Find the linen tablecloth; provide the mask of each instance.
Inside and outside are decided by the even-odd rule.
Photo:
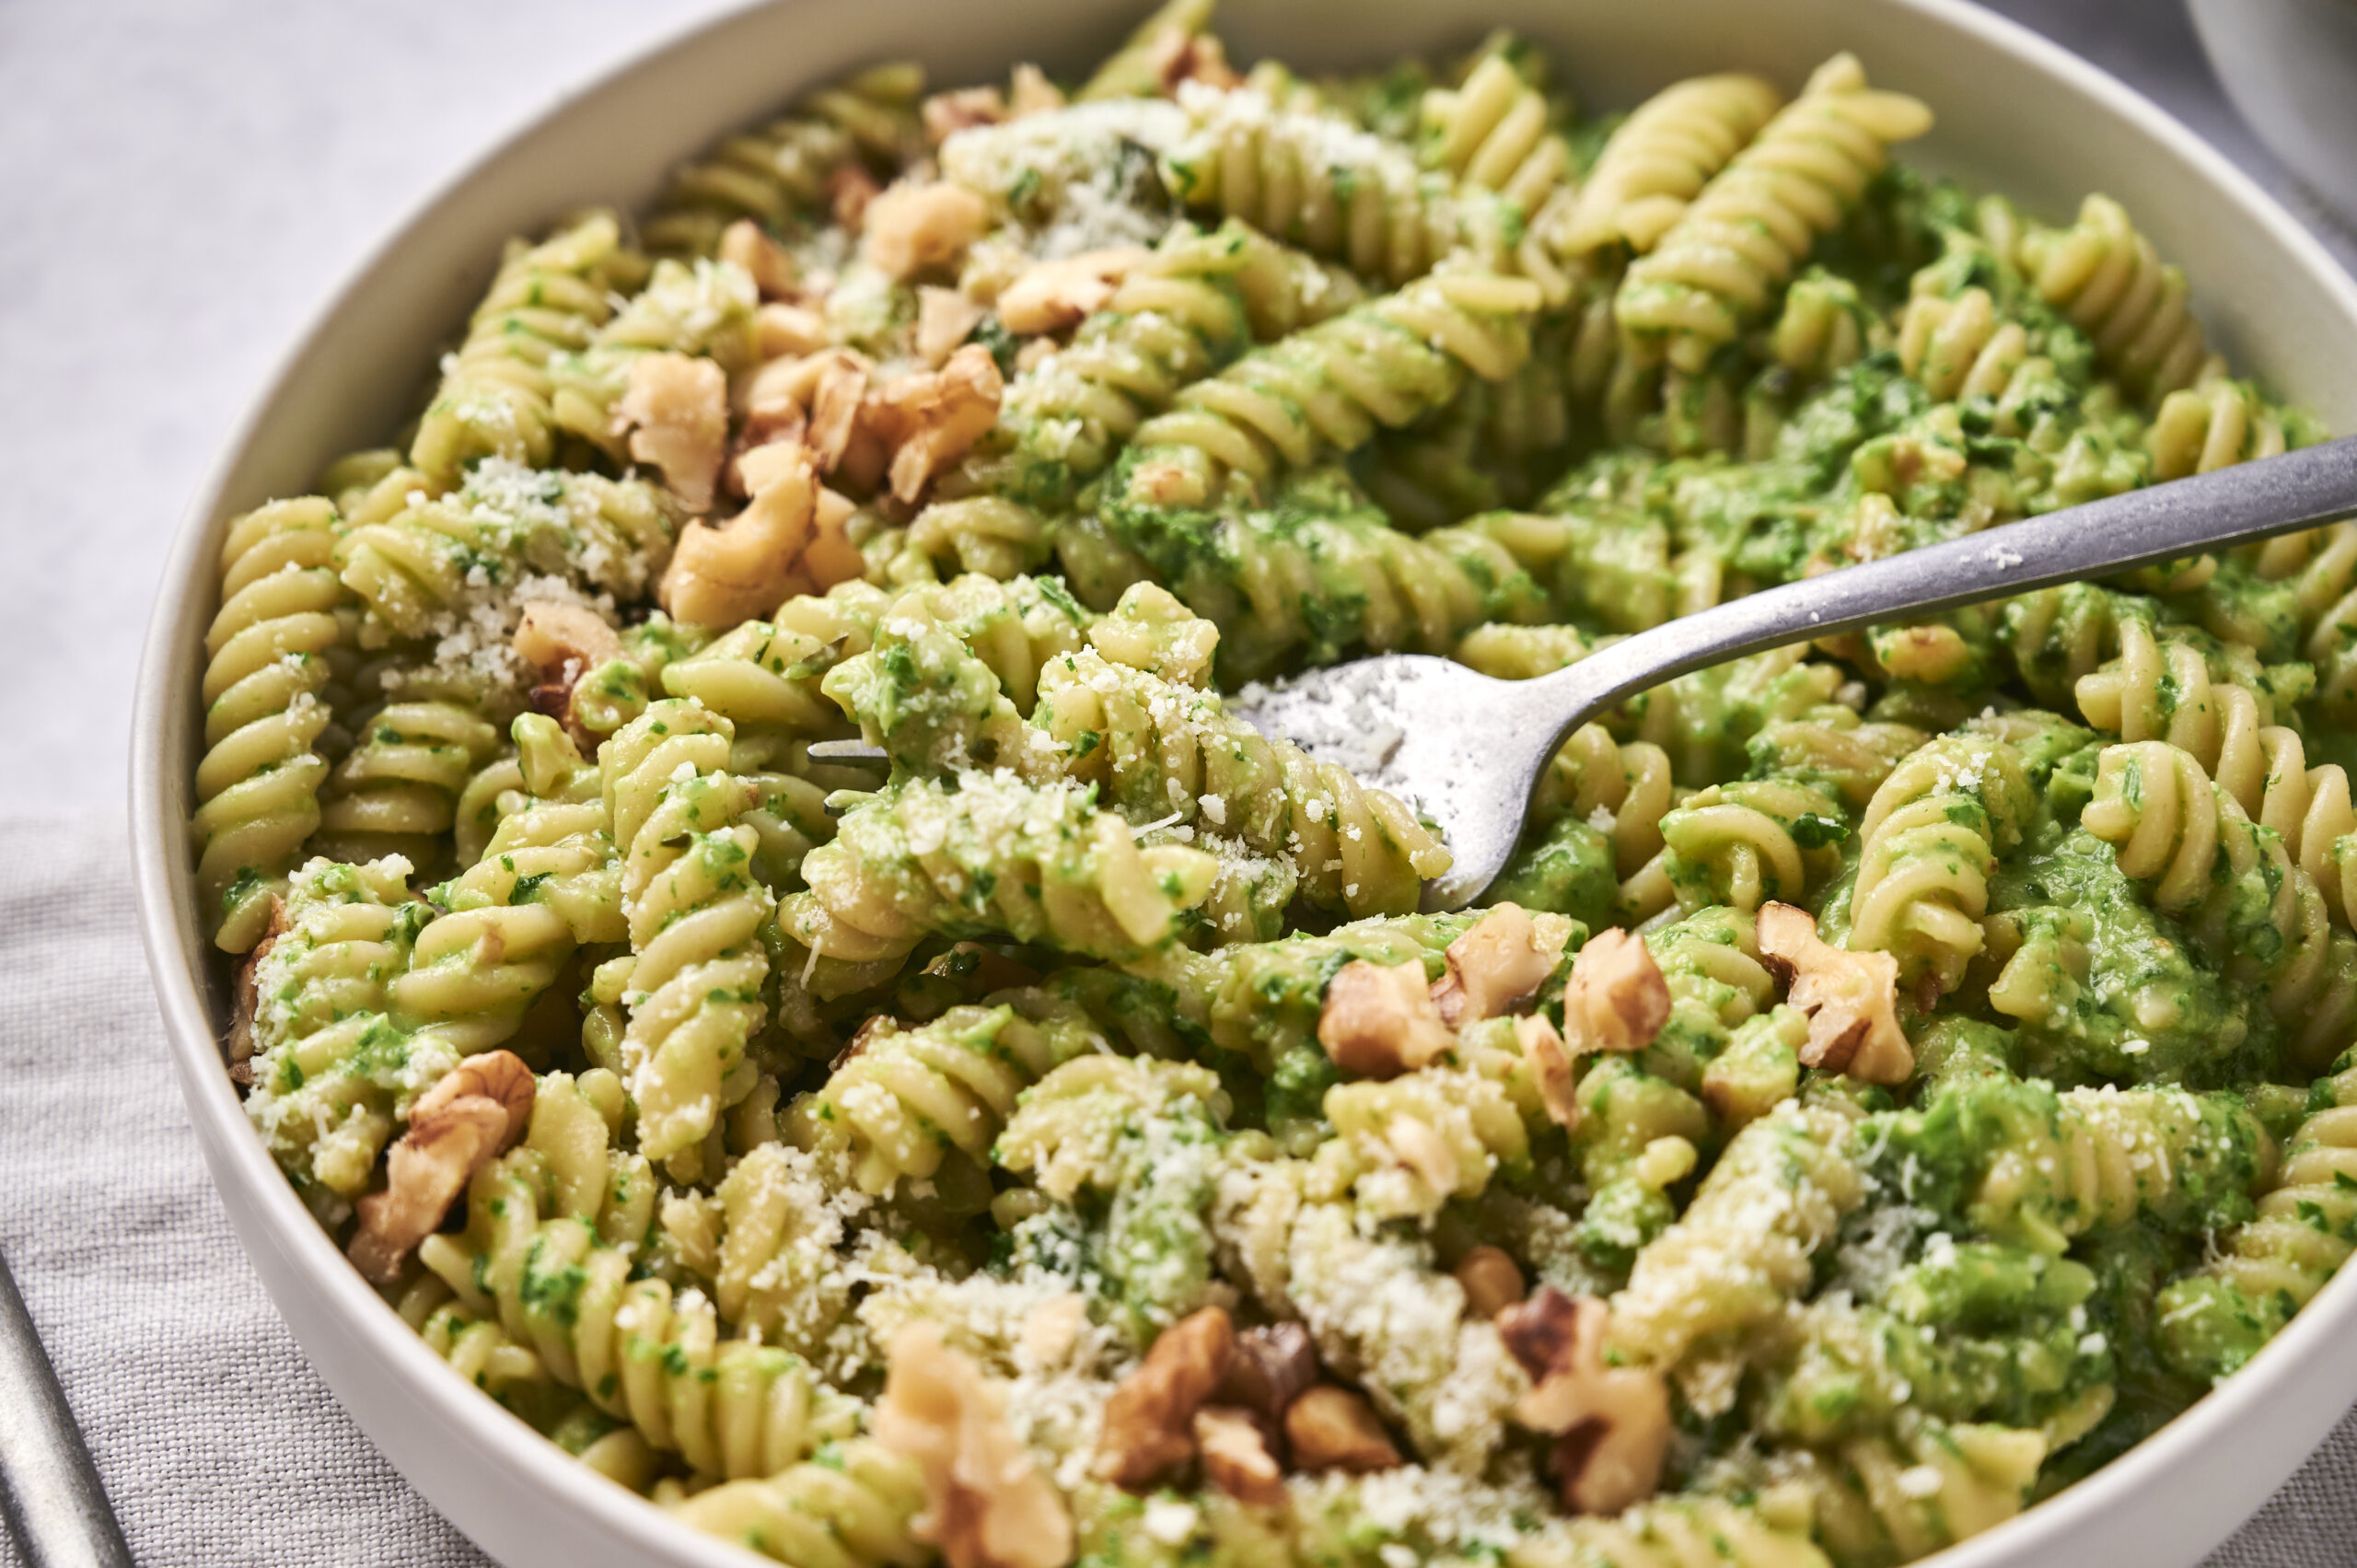
[[[599,59],[719,0],[519,0],[494,8],[452,0],[319,8],[215,0],[87,0],[71,8],[0,6],[0,190],[16,222],[0,226],[0,447],[12,469],[12,540],[26,539],[40,597],[0,617],[0,1245],[54,1360],[138,1561],[154,1568],[236,1563],[240,1568],[473,1568],[486,1561],[406,1485],[345,1417],[295,1345],[244,1258],[202,1167],[168,1063],[132,913],[119,794],[125,681],[160,542],[264,357],[294,327],[301,290],[325,286],[341,256],[285,257],[323,206],[346,256],[438,168]],[[2149,91],[2288,200],[2348,262],[2357,248],[2282,176],[2222,100],[2173,0],[2005,0],[2001,6]],[[2357,1417],[2212,1561],[2212,1568],[2345,1568],[2357,1562]],[[194,175],[189,129],[265,161]],[[99,79],[134,87],[145,111],[89,94]],[[105,241],[135,232],[154,237],[150,254]],[[20,1568],[12,1544],[0,1535],[0,1568]]]

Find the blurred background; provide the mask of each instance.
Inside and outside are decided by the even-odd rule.
[[[455,167],[573,85],[732,0],[0,0],[0,497],[11,548],[0,590],[0,862],[14,872],[0,900],[0,990],[17,1021],[0,1035],[0,1169],[36,1121],[87,1122],[86,1158],[53,1187],[24,1182],[0,1210],[0,1237],[124,1515],[145,1558],[157,1563],[389,1561],[479,1563],[333,1411],[242,1263],[197,1165],[129,927],[120,828],[132,677],[165,550],[213,459],[284,346],[343,275]],[[2058,40],[2154,98],[2270,188],[2357,271],[2357,238],[2298,184],[2230,105],[2181,0],[1998,0],[1994,7]],[[2347,1561],[2282,1550],[2288,1539],[2348,1548],[2357,1521],[2335,1510],[2352,1466],[2330,1458],[2310,1466],[2212,1567]],[[86,1052],[120,1097],[105,1106],[42,1099],[23,1066],[57,1050]],[[105,886],[66,917],[90,941],[112,934],[104,960],[58,956],[75,936],[41,931],[76,881]],[[2309,4],[2357,26],[2352,0],[2195,0],[2235,17]],[[120,1257],[148,1253],[154,1298],[123,1303]],[[269,1487],[303,1424],[310,1446],[281,1491]],[[170,1412],[203,1397],[226,1413],[174,1424]],[[73,1213],[111,1216],[78,1230],[35,1218]]]

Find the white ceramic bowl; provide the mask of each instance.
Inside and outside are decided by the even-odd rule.
[[[943,84],[990,78],[1021,58],[1077,71],[1132,27],[1144,0],[1044,0],[987,7],[913,0],[775,0],[712,21],[569,97],[449,184],[377,250],[296,346],[219,463],[173,549],[145,650],[134,718],[131,810],[142,926],[192,1121],[235,1226],[299,1342],[345,1407],[400,1469],[465,1532],[511,1568],[569,1568],[614,1562],[718,1565],[746,1562],[737,1549],[695,1536],[572,1461],[461,1380],[382,1305],[313,1222],[249,1128],[218,1055],[226,1014],[222,970],[196,911],[184,828],[198,738],[201,638],[216,602],[216,556],[226,519],[268,497],[302,493],[326,459],[383,438],[487,279],[505,239],[591,202],[644,203],[676,159],[847,68],[883,57],[918,56]],[[1550,47],[1586,104],[1626,107],[1678,75],[1742,65],[1793,84],[1834,50],[1855,50],[1876,82],[1928,99],[1940,126],[1907,156],[2065,215],[2090,189],[2116,195],[2193,279],[2198,305],[2222,348],[2340,431],[2357,430],[2357,289],[2297,225],[2210,148],[2117,82],[2014,25],[1956,0],[1493,0],[1469,8],[1382,0],[1329,5],[1231,0],[1221,26],[1240,60],[1272,53],[1301,66],[1342,66],[1462,44],[1493,22],[1515,26]],[[2095,1560],[2169,1568],[2193,1563],[2282,1481],[2357,1396],[2357,1268],[2329,1286],[2251,1368],[2127,1458],[2022,1517],[1937,1559],[1942,1568]]]
[[[2348,222],[2357,224],[2357,6],[2347,0],[2188,0],[2202,45],[2232,100],[2274,153]]]

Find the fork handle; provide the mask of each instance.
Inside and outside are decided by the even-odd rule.
[[[1750,595],[1628,637],[1548,678],[1578,704],[1564,731],[1630,697],[1683,673],[1756,652],[2061,584],[2098,577],[2357,516],[2357,436],[2342,439],[2111,497]]]

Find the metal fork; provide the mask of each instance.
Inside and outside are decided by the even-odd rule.
[[[1441,656],[1391,653],[1316,670],[1274,686],[1249,686],[1225,705],[1265,735],[1293,740],[1316,759],[1344,763],[1364,781],[1408,800],[1438,827],[1455,859],[1450,870],[1425,885],[1422,908],[1437,912],[1473,903],[1509,863],[1544,768],[1569,733],[1628,698],[1679,675],[1757,652],[2070,582],[2090,579],[2357,516],[2357,436],[2147,488],[1759,592],[1620,640],[1560,670],[1524,682],[1497,679]],[[882,762],[885,754],[856,740],[812,745],[812,758]]]
[[[1310,672],[1276,687],[1246,690],[1227,705],[1266,735],[1288,738],[1319,759],[1349,761],[1368,782],[1410,800],[1440,828],[1455,864],[1425,887],[1422,907],[1436,912],[1472,903],[1503,871],[1519,842],[1529,804],[1547,763],[1570,732],[1626,699],[1678,675],[1752,653],[2057,585],[2106,575],[2357,516],[2357,436],[2133,492],[1763,591],[1631,636],[1535,680],[1504,681],[1431,655],[1385,655]]]

